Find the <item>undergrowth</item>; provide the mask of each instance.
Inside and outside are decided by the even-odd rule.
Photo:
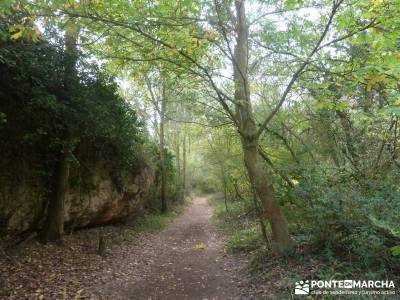
[[[258,223],[254,219],[250,217],[253,212],[251,207],[249,207],[249,203],[237,201],[229,204],[227,208],[222,200],[215,196],[210,198],[210,203],[214,209],[214,216],[218,229],[228,237],[227,246],[226,244],[227,250],[233,252],[233,253],[247,251],[252,251],[257,249],[263,245]]]
[[[296,244],[296,253],[284,257],[273,254],[263,242],[256,216],[254,212],[251,199],[244,199],[240,201],[228,202],[227,208],[222,198],[215,195],[210,201],[214,209],[214,216],[217,226],[227,238],[226,248],[232,253],[247,253],[250,259],[249,270],[255,279],[264,283],[276,299],[289,299],[293,297],[295,282],[308,279],[323,280],[394,280],[397,289],[399,282],[399,257],[391,255],[390,247],[396,244],[396,240],[389,232],[389,228],[374,220],[369,223],[363,219],[358,219],[362,212],[353,211],[343,212],[346,207],[341,207],[336,219],[334,214],[336,210],[325,203],[321,204],[318,215],[314,214],[304,215],[307,208],[302,210],[294,205],[287,205],[284,212],[297,222],[289,224]],[[375,299],[371,296],[363,296],[337,295],[331,296],[327,295],[322,299]],[[345,205],[353,204],[350,200],[351,193],[341,195],[342,199],[348,198]],[[346,226],[339,221],[346,220],[347,216],[350,223]],[[354,201],[367,201],[360,197],[353,197]],[[389,296],[383,296],[378,299],[394,299]],[[376,209],[376,214],[384,212]],[[328,197],[329,193],[318,198]]]

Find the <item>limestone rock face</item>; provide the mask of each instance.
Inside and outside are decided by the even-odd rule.
[[[155,173],[153,168],[146,166],[138,174],[127,179],[124,185],[126,190],[119,191],[115,186],[106,168],[99,168],[93,177],[92,184],[93,188],[88,192],[84,193],[71,189],[66,197],[65,210],[65,221],[67,226],[80,227],[103,224],[120,219],[129,217],[133,217],[139,213],[144,203],[147,193],[154,181]]]
[[[114,182],[111,173],[105,164],[98,163],[88,185],[85,189],[71,185],[65,200],[65,227],[75,228],[105,224],[114,221],[137,216],[140,212],[146,199],[149,190],[155,180],[155,169],[151,164],[143,163],[136,174],[124,179],[123,188],[118,188]],[[25,174],[17,183],[11,178],[2,178],[0,186],[0,229],[3,233],[14,234],[36,228],[43,219],[43,212],[46,206],[46,196],[45,189],[31,176]]]

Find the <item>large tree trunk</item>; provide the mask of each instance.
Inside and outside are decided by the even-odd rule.
[[[161,211],[166,213],[167,209],[166,188],[166,175],[165,156],[165,152],[164,139],[165,135],[164,131],[165,121],[166,97],[165,86],[165,81],[163,84],[162,91],[162,95],[160,113],[160,125],[159,123],[160,131],[160,153],[161,175],[161,184],[160,189],[161,207]]]
[[[274,191],[266,171],[261,164],[258,153],[259,141],[257,134],[257,129],[250,98],[248,76],[248,27],[246,20],[244,0],[236,0],[235,3],[237,19],[236,32],[236,41],[233,66],[234,68],[235,92],[234,96],[236,112],[236,119],[241,138],[245,164],[249,178],[258,196],[262,203],[264,211],[270,223],[272,231],[272,236],[274,249],[279,252],[285,252],[292,247],[292,241],[290,237],[286,221],[282,213],[277,200],[274,195]]]

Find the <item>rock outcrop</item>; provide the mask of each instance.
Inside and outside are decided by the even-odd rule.
[[[105,224],[114,221],[137,216],[140,212],[155,178],[155,170],[152,164],[143,162],[136,174],[124,179],[123,188],[117,188],[113,181],[111,173],[106,164],[99,163],[94,170],[87,188],[83,189],[77,186],[71,186],[66,196],[65,207],[65,222],[66,228],[77,228]],[[0,228],[3,234],[15,234],[37,228],[43,220],[46,207],[46,193],[39,180],[26,174],[17,179],[4,177],[0,179]]]

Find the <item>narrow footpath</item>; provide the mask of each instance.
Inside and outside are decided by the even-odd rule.
[[[167,229],[152,236],[143,244],[141,262],[146,261],[151,263],[136,280],[122,288],[116,288],[111,282],[107,289],[102,288],[103,296],[109,292],[113,293],[113,298],[126,299],[141,299],[152,300],[161,299],[190,300],[198,299],[202,300],[243,299],[251,299],[250,295],[246,293],[246,280],[241,279],[246,276],[241,269],[245,266],[245,261],[234,258],[225,253],[223,242],[216,232],[211,220],[212,212],[206,198],[200,197],[194,199],[190,206]]]
[[[240,298],[241,291],[238,285],[240,284],[233,261],[229,260],[224,251],[223,243],[216,234],[211,222],[211,209],[205,198],[195,198],[192,204],[169,228],[158,235],[154,242],[154,247],[157,247],[157,257],[148,275],[136,283],[130,292],[130,299],[227,299]]]

